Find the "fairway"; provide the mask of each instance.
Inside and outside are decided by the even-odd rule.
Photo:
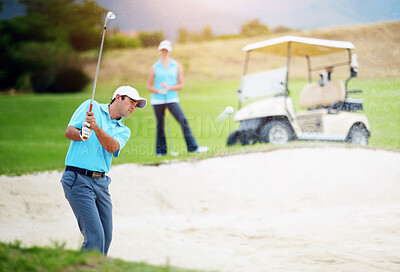
[[[237,91],[239,87],[245,56],[242,47],[248,44],[282,35],[273,34],[262,37],[211,41],[202,43],[202,50],[198,50],[197,43],[176,44],[172,57],[181,63],[185,72],[185,87],[179,94],[181,106],[188,120],[198,144],[211,147],[207,154],[188,154],[181,130],[177,122],[171,117],[171,138],[168,144],[181,156],[157,158],[155,154],[155,118],[151,104],[142,110],[137,109],[133,115],[123,121],[132,130],[132,137],[122,151],[120,157],[113,160],[113,165],[126,163],[157,164],[167,161],[192,159],[277,148],[269,144],[259,144],[247,146],[235,146],[227,148],[226,141],[229,134],[238,127],[238,123],[233,122],[233,114],[223,124],[215,124],[215,118],[228,106],[232,106],[236,111],[238,104]],[[70,118],[77,107],[84,101],[91,98],[93,85],[89,83],[81,94],[32,94],[0,95],[0,175],[15,175],[50,170],[60,170],[64,168],[64,160],[70,143],[64,136],[65,130]],[[400,81],[398,77],[400,69],[397,59],[397,51],[386,50],[382,48],[397,48],[394,42],[398,37],[400,22],[389,22],[376,24],[312,30],[289,33],[300,36],[352,41],[356,47],[360,65],[359,77],[350,80],[348,89],[363,90],[363,94],[354,94],[350,97],[363,99],[364,111],[368,118],[371,128],[371,136],[367,148],[379,148],[400,151]],[[142,96],[149,100],[150,96],[145,83],[149,68],[159,57],[158,52],[152,47],[133,50],[104,50],[95,99],[101,103],[108,103],[115,89],[121,85],[130,85],[137,88]],[[289,87],[296,111],[304,110],[299,107],[299,98],[301,89],[306,83],[306,63],[293,61],[294,67]],[[84,66],[85,72],[93,78],[95,74],[98,50],[81,53],[90,62]],[[286,147],[309,146],[341,146],[346,144],[307,142],[291,142]],[[267,63],[270,67],[280,67],[282,63],[268,58]],[[343,68],[335,70],[335,75],[348,76],[348,70]],[[266,60],[254,59],[258,65]],[[317,80],[314,74],[313,81]]]
[[[65,130],[71,116],[80,103],[90,98],[89,86],[84,94],[42,95],[25,94],[10,96],[0,96],[0,159],[1,163],[0,174],[14,175],[39,171],[62,169],[69,142],[64,136]],[[199,144],[209,146],[210,151],[202,157],[270,148],[275,148],[269,144],[258,144],[244,147],[238,146],[227,148],[226,140],[230,132],[237,128],[238,124],[232,120],[232,116],[221,124],[216,124],[215,119],[229,104],[237,109],[237,89],[240,81],[200,82],[187,82],[185,89],[180,95],[181,105],[188,119],[194,134]],[[393,150],[400,150],[400,80],[385,80],[353,79],[349,87],[363,90],[362,94],[353,95],[364,100],[364,111],[369,119],[372,131],[368,148],[381,148]],[[114,159],[113,164],[132,163],[159,163],[164,160],[177,159],[169,156],[162,158],[157,158],[155,154],[155,119],[151,105],[142,110],[138,108],[131,117],[123,121],[132,131],[132,137],[121,153],[120,158]],[[200,157],[196,154],[188,154],[181,130],[177,122],[172,117],[171,122],[171,136],[170,143],[175,152],[181,153],[178,159],[188,159]],[[112,85],[106,86],[99,85],[95,99],[101,103],[108,103],[112,93],[117,86]],[[301,110],[298,105],[298,99],[301,88],[306,84],[306,80],[293,80],[290,87],[296,110]],[[149,93],[145,88],[145,84],[131,84],[138,88],[145,98],[149,99]],[[293,142],[288,146],[312,145],[316,142]]]
[[[90,98],[89,89],[83,94],[59,95],[35,95],[31,94],[10,96],[0,96],[0,159],[1,163],[0,174],[19,174],[47,170],[62,169],[69,142],[64,136],[65,130],[70,118],[77,107],[84,101]],[[214,124],[215,117],[227,106],[236,103],[236,90],[237,82],[215,82],[212,83],[187,84],[186,90],[181,95],[181,106],[186,114],[198,142],[211,147],[211,154],[217,154],[225,152],[225,139],[235,124],[230,120],[218,126]],[[121,153],[120,157],[114,160],[115,165],[130,162],[141,163],[162,161],[155,154],[155,120],[152,107],[150,105],[143,110],[138,109],[131,117],[122,121],[132,130],[132,137]],[[181,158],[189,157],[180,127],[173,118],[171,124],[171,132],[173,148],[181,154]],[[96,100],[101,103],[108,103],[116,86],[98,86]],[[140,91],[149,100],[149,94],[145,89],[143,84],[135,85]]]

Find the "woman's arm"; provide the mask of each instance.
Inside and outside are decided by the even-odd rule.
[[[156,89],[153,85],[154,85],[155,75],[155,69],[153,65],[150,69],[147,81],[147,88],[150,92],[155,93],[160,93],[160,90]]]

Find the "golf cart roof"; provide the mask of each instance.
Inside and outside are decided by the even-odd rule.
[[[272,39],[251,44],[248,45],[243,48],[244,51],[249,51],[256,50],[262,52],[280,55],[283,56],[287,56],[288,52],[288,46],[290,43],[290,54],[293,56],[314,56],[323,55],[354,49],[354,45],[350,42],[321,39],[311,38],[292,36],[283,36],[283,37]]]

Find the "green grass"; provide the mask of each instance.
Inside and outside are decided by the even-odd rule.
[[[378,80],[364,80],[362,81],[357,81],[357,85],[353,84],[355,89],[365,90],[362,96],[371,127],[372,133],[370,140],[370,145],[374,147],[400,150],[400,81],[384,80],[376,81]]]
[[[61,245],[56,244],[52,247],[46,247],[42,248],[36,246],[28,248],[22,248],[19,241],[8,244],[0,242],[0,271],[9,272],[19,271],[23,272],[34,271],[50,271],[55,272],[60,271],[67,272],[65,271],[106,272],[123,272],[127,271],[138,272],[196,272],[193,270],[188,270],[171,267],[167,264],[164,266],[154,266],[143,263],[136,263],[124,261],[119,259],[107,258],[96,251],[85,251],[87,252],[67,250]]]
[[[37,95],[33,94],[13,95],[0,95],[0,174],[15,175],[39,171],[60,169],[64,168],[64,161],[70,141],[64,138],[64,133],[68,122],[75,109],[85,100],[91,97],[90,85],[83,93],[77,94],[53,95]],[[207,155],[187,154],[186,147],[179,124],[171,117],[171,142],[174,150],[180,153],[179,159],[184,159],[219,155],[263,148],[271,148],[270,144],[260,144],[245,147],[235,146],[228,149],[226,145],[226,140],[230,132],[234,130],[238,124],[234,122],[231,117],[221,124],[215,124],[214,119],[229,105],[237,108],[237,89],[240,81],[216,81],[212,82],[187,82],[184,91],[180,93],[181,106],[189,121],[196,139],[200,145],[208,145],[211,150]],[[360,79],[353,79],[350,83],[350,89],[363,89],[363,94],[355,94],[352,96],[364,99],[364,111],[369,119],[372,132],[369,147],[395,150],[400,151],[400,80]],[[164,160],[170,160],[175,158],[170,156],[158,159],[155,155],[155,120],[152,107],[150,105],[143,110],[139,109],[129,118],[123,121],[132,131],[132,137],[123,150],[119,158],[113,160],[113,165],[125,163],[159,163]],[[96,91],[95,99],[101,103],[108,103],[113,92],[117,86],[111,85],[107,86],[99,85]],[[299,92],[306,80],[293,80],[290,86],[296,109],[298,109]],[[145,83],[131,84],[138,88],[143,96],[149,99],[150,95],[145,88]]]
[[[360,98],[363,100],[364,112],[367,116],[371,127],[371,136],[369,140],[369,147],[377,148],[381,148],[400,151],[400,80],[368,79],[359,79],[355,78],[350,81],[348,87],[349,90],[362,90],[362,94],[350,94],[349,97],[356,98]],[[298,103],[300,96],[301,87],[306,84],[306,80],[294,80],[290,87],[291,91],[291,96],[293,100],[296,111],[303,110],[299,107]]]
[[[9,95],[0,96],[0,174],[16,175],[38,171],[58,169],[64,168],[64,161],[70,141],[64,137],[65,130],[70,118],[77,107],[85,100],[91,98],[91,90],[89,86],[84,93],[59,95],[44,95],[26,94],[13,96]],[[236,91],[239,82],[219,82],[187,84],[184,92],[180,93],[181,105],[189,121],[197,141],[202,145],[209,145],[212,149],[212,154],[218,154],[225,151],[225,141],[228,134],[236,125],[231,119],[220,125],[214,125],[214,118],[228,105],[237,104]],[[150,103],[145,109],[139,109],[129,118],[123,121],[132,131],[132,137],[123,150],[119,158],[113,160],[113,164],[130,163],[157,163],[166,159],[173,159],[169,156],[160,159],[155,156],[155,120],[152,107]],[[197,155],[187,153],[186,146],[178,123],[171,116],[171,142],[175,150],[180,152],[180,158],[197,157]],[[117,86],[98,86],[95,99],[101,103],[108,103],[113,92]],[[143,83],[133,85],[139,89],[142,95],[149,99],[150,95]]]

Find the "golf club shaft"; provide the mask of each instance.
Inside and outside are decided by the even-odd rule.
[[[97,64],[95,76],[93,88],[91,100],[89,111],[92,111],[92,108],[94,97],[97,81],[97,80],[99,69],[101,58],[103,47],[105,35],[106,29],[107,18],[106,20],[103,31],[102,38],[99,55]]]
[[[107,20],[108,22],[110,12],[109,12],[106,17],[103,29],[101,44],[100,49],[97,65],[96,70],[94,82],[92,94],[91,101],[89,109],[89,112],[93,111],[92,110],[94,97],[97,81],[98,73],[100,64],[104,41],[106,30]],[[87,140],[87,137],[84,137],[84,140]],[[116,17],[111,13],[114,17],[112,19]]]

